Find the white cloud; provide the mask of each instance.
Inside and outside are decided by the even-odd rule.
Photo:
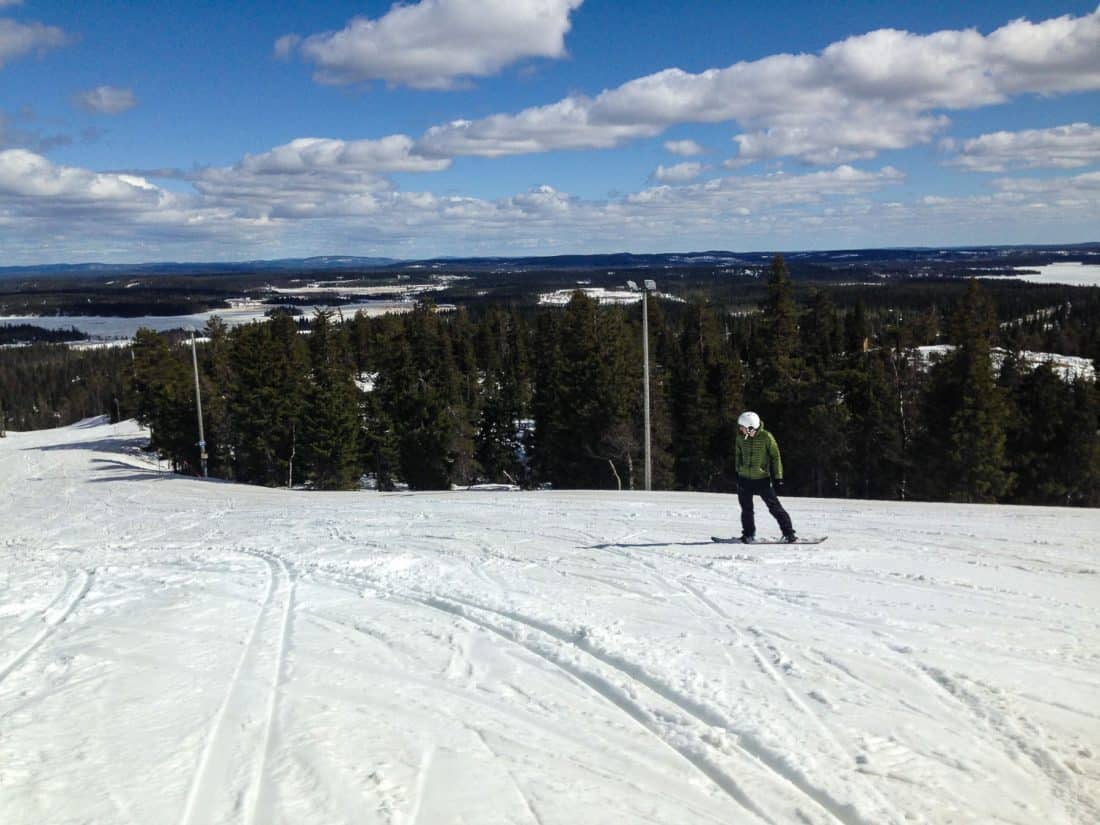
[[[242,215],[270,217],[319,217],[350,214],[371,214],[380,209],[378,195],[392,191],[393,185],[385,175],[400,172],[430,172],[443,170],[450,165],[449,159],[427,158],[413,153],[413,141],[403,134],[375,140],[346,141],[324,138],[300,138],[261,154],[248,156],[233,166],[206,169],[188,177],[196,189],[212,205],[239,210]]]
[[[419,156],[413,152],[413,141],[405,135],[392,135],[380,139],[351,141],[323,138],[301,138],[258,155],[247,155],[240,165],[241,170],[255,174],[296,174],[325,171],[336,172],[368,172],[372,173],[441,171],[451,165],[449,160]]]
[[[584,0],[424,0],[412,5],[396,3],[386,15],[377,19],[353,18],[343,30],[312,35],[299,41],[295,34],[279,39],[275,54],[285,56],[294,51],[318,66],[314,78],[322,83],[342,84],[373,80],[425,89],[450,89],[469,78],[493,75],[509,64],[530,57],[561,58],[565,53],[564,38],[570,27],[569,15]]]
[[[74,102],[78,107],[90,112],[111,115],[119,114],[133,108],[137,105],[137,100],[132,90],[104,85],[94,89],[77,93],[74,97]]]
[[[62,29],[33,22],[24,24],[8,19],[0,19],[0,68],[12,60],[33,52],[41,53],[48,49],[61,47],[69,43],[69,37]]]
[[[477,121],[459,121],[430,129],[421,140],[425,152],[493,156],[564,149],[613,147],[639,137],[653,137],[674,124],[736,122],[747,130],[735,137],[746,160],[793,156],[812,163],[830,163],[870,157],[882,151],[929,142],[949,124],[943,112],[998,104],[1024,93],[1052,94],[1100,89],[1100,9],[1082,17],[1065,16],[1041,22],[1015,21],[985,36],[974,30],[944,31],[922,36],[886,28],[831,44],[819,55],[781,54],[695,74],[672,68],[639,78],[591,98],[577,95],[512,114],[499,114]]]
[[[1062,177],[1042,179],[1028,178],[1015,178],[994,180],[992,185],[1002,192],[1028,194],[1046,194],[1054,196],[1059,200],[1068,199],[1077,200],[1091,198],[1095,203],[1100,197],[1100,172],[1089,172],[1066,178]]]
[[[472,155],[491,157],[533,153],[564,149],[601,149],[612,148],[632,139],[655,136],[663,127],[643,123],[618,125],[593,123],[591,119],[591,103],[587,99],[571,97],[545,107],[532,107],[516,115],[496,115],[476,121],[461,120],[430,128],[417,143],[419,152],[441,156]]]
[[[293,34],[282,36],[276,40],[273,50],[275,57],[281,60],[287,60],[293,55],[294,51],[300,43],[302,38],[299,35]]]
[[[139,197],[144,202],[147,193],[158,190],[143,179],[127,175],[97,173],[75,167],[53,165],[44,157],[23,149],[11,149],[0,152],[0,195],[28,198],[42,198],[59,199],[72,202],[127,202]]]
[[[23,0],[0,0],[0,8],[11,7],[22,5]]]
[[[696,162],[686,162],[669,166],[659,165],[651,177],[658,182],[672,184],[685,183],[698,178],[703,169],[703,164]]]
[[[665,149],[671,153],[683,157],[692,157],[700,155],[706,152],[705,148],[694,140],[687,139],[683,140],[673,140],[667,141],[663,144]]]
[[[965,141],[944,140],[942,147],[956,155],[947,162],[968,171],[983,172],[1003,172],[1008,169],[1047,168],[1076,168],[1100,161],[1100,128],[1086,123],[1075,123],[1057,127],[1016,132],[1003,131],[987,134]]]

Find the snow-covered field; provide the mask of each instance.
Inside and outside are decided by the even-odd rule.
[[[3,825],[82,823],[538,823],[801,823],[883,825],[894,823],[1095,823],[1100,821],[1100,511],[788,499],[801,533],[831,535],[816,547],[715,545],[707,537],[736,531],[736,501],[721,495],[572,492],[310,493],[237,486],[164,474],[134,451],[143,438],[135,425],[85,424],[0,439],[0,816]]]

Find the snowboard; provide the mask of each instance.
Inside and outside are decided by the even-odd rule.
[[[780,545],[784,544],[801,545],[815,545],[823,542],[829,537],[823,536],[824,537],[804,538],[800,537],[794,542],[787,542],[779,538],[773,539],[757,539],[747,546],[764,545]],[[720,543],[742,544],[740,537],[725,537],[711,536],[713,542]]]

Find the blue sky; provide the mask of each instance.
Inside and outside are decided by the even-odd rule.
[[[1094,2],[845,2],[736,3],[731,0],[422,0],[395,6],[388,2],[263,3],[0,0],[0,265],[87,261],[230,260],[334,254],[410,257],[648,251],[829,249],[868,246],[1066,243],[1100,240],[1100,10]]]

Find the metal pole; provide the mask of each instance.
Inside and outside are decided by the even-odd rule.
[[[652,488],[650,402],[649,361],[648,309],[647,302],[648,288],[643,288],[643,363],[644,385],[644,433],[645,489],[649,492]]]
[[[204,437],[202,408],[201,403],[201,396],[194,331],[192,329],[191,336],[191,345],[193,360],[197,414],[198,421],[200,457],[203,478],[208,478],[206,443]]]

